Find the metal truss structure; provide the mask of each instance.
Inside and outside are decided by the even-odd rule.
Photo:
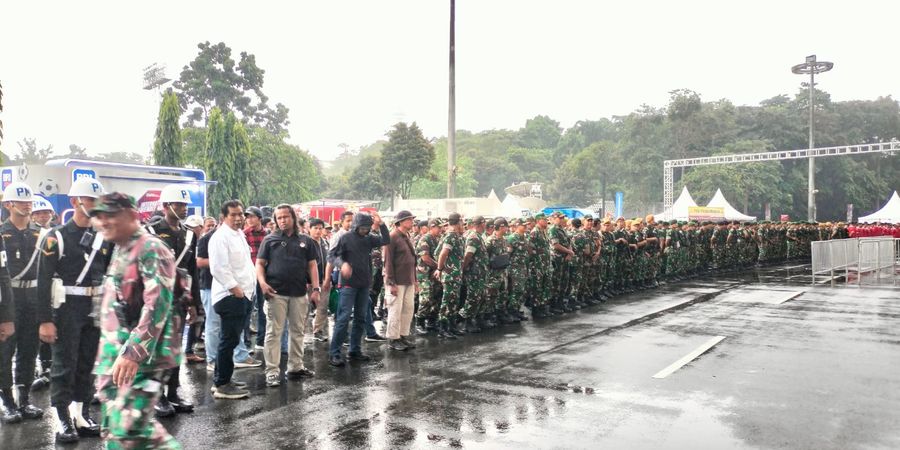
[[[677,167],[689,167],[711,165],[800,159],[815,157],[838,156],[880,153],[891,153],[900,151],[900,142],[895,140],[891,142],[859,145],[780,151],[744,154],[720,155],[706,157],[671,160],[666,160],[663,165],[664,179],[664,209],[666,217],[670,214],[673,203],[674,180],[673,169]]]

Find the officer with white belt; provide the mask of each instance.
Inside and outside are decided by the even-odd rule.
[[[45,342],[40,342],[39,346],[40,374],[35,378],[30,390],[35,391],[43,389],[50,385],[50,368],[52,364],[51,345]],[[55,215],[55,211],[49,201],[39,195],[33,195],[33,204],[31,214],[33,222],[42,229],[48,229],[52,228],[52,221]]]
[[[68,195],[74,214],[69,221],[52,229],[42,241],[38,264],[38,314],[40,340],[53,344],[51,378],[51,405],[56,409],[60,427],[55,440],[60,443],[76,442],[80,436],[99,436],[99,425],[91,418],[89,407],[94,394],[94,385],[92,371],[98,348],[100,333],[96,318],[102,293],[102,284],[111,253],[111,244],[104,242],[102,234],[92,227],[89,212],[104,191],[99,181],[91,178],[80,178],[73,183]]]

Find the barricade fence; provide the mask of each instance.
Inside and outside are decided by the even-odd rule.
[[[864,274],[868,280],[879,282],[884,276],[897,282],[897,269],[900,265],[900,239],[889,237],[873,237],[869,238],[855,238],[812,242],[811,256],[813,283],[816,279],[816,275],[829,275],[832,283],[836,277],[843,275],[847,282],[851,282],[851,274],[856,276],[856,284],[863,284]]]

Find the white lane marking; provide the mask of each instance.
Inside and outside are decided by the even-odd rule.
[[[767,303],[776,304],[780,304],[798,297],[804,293],[806,292],[804,291],[795,291],[785,296],[778,298],[776,298],[772,301],[771,301]]]
[[[716,336],[707,341],[699,347],[673,363],[667,367],[655,374],[653,377],[659,379],[665,378],[704,353],[720,342],[725,339],[725,336]]]

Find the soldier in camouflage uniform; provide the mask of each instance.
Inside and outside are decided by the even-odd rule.
[[[511,316],[508,311],[509,296],[507,286],[509,265],[503,268],[495,266],[495,259],[504,257],[509,258],[511,251],[507,242],[506,237],[508,230],[508,221],[504,218],[499,218],[494,221],[494,232],[486,240],[487,253],[491,262],[487,278],[488,300],[485,310],[487,314],[492,314],[500,324],[518,323],[520,321],[518,317]]]
[[[468,334],[480,332],[482,328],[492,328],[497,325],[488,316],[489,312],[485,308],[487,301],[487,280],[489,260],[485,243],[482,236],[485,229],[485,219],[481,216],[476,216],[472,218],[471,228],[465,236],[465,249],[463,265],[463,283],[466,289],[466,300],[458,315],[466,321],[465,330]]]
[[[522,219],[513,219],[513,232],[506,235],[506,240],[510,253],[510,265],[507,271],[507,312],[511,316],[517,317],[520,321],[528,320],[521,310],[522,301],[526,294],[526,289],[529,278],[528,273],[528,262],[530,254],[526,233],[526,222]]]
[[[154,407],[171,368],[179,366],[181,360],[180,337],[174,307],[175,264],[173,254],[165,244],[139,227],[133,198],[124,194],[112,193],[102,197],[90,214],[98,218],[107,238],[116,245],[104,284],[104,293],[100,309],[101,337],[94,373],[98,376],[97,387],[102,406],[101,433],[107,448],[156,448],[177,449],[182,448],[155,418]]]
[[[572,244],[573,255],[569,264],[574,268],[571,281],[572,287],[572,294],[575,305],[579,305],[583,303],[583,299],[588,293],[588,277],[585,271],[587,267],[587,262],[590,261],[593,255],[593,241],[582,225],[581,219],[577,218],[571,220],[571,224],[573,229]]]
[[[437,316],[440,308],[441,290],[441,284],[435,279],[433,274],[437,268],[436,258],[441,232],[441,222],[437,219],[432,219],[427,222],[428,231],[420,236],[415,245],[417,258],[416,277],[420,288],[419,297],[419,306],[416,317],[417,329],[418,333],[425,333],[430,330],[436,329]]]
[[[439,337],[453,339],[464,334],[457,326],[456,322],[463,279],[463,261],[465,250],[465,242],[462,236],[462,219],[458,213],[450,213],[447,224],[449,228],[438,245],[438,268],[436,274],[442,285],[442,294],[439,314],[438,333]]]
[[[536,224],[527,237],[531,248],[529,260],[529,272],[530,278],[529,295],[532,300],[532,315],[536,318],[545,317],[550,313],[549,304],[552,286],[551,246],[547,234],[547,220],[545,214],[536,214],[535,218]]]
[[[574,253],[571,247],[571,240],[566,230],[566,217],[561,213],[557,212],[551,217],[555,217],[555,223],[548,229],[548,235],[552,251],[552,264],[553,270],[550,308],[555,315],[576,310],[567,305],[571,284],[571,277],[570,267]]]
[[[601,278],[603,285],[602,292],[608,298],[613,296],[616,289],[614,283],[616,279],[616,252],[617,250],[616,239],[613,233],[614,226],[609,218],[604,218],[601,224],[601,269]]]

